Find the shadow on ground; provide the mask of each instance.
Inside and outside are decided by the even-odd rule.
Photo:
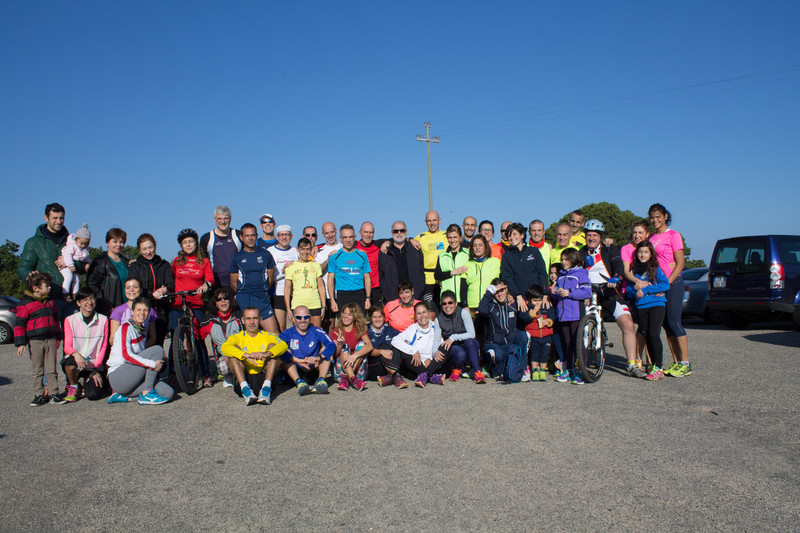
[[[794,331],[779,331],[781,332],[756,333],[742,336],[744,339],[755,342],[780,346],[793,347],[800,347],[800,332]]]

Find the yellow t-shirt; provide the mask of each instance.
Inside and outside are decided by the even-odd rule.
[[[448,246],[445,232],[441,230],[435,233],[427,232],[419,234],[415,239],[420,242],[422,252],[425,272],[425,281],[426,285],[431,285],[436,284],[434,273],[438,260],[439,254],[446,250]]]
[[[571,245],[564,248],[560,248],[556,246],[553,247],[550,253],[550,265],[561,262],[561,255],[564,250],[570,248],[578,249],[582,246],[575,246]],[[548,274],[549,272],[549,265],[548,267]]]
[[[275,358],[280,356],[287,351],[288,345],[277,336],[271,333],[263,331],[259,331],[255,336],[251,336],[245,331],[241,331],[228,337],[220,349],[221,353],[226,356],[236,358],[242,360],[246,369],[249,374],[258,374],[262,372],[267,361],[266,359],[253,362],[243,356],[247,353],[266,352],[270,353],[270,358]],[[270,344],[275,345],[267,348]]]
[[[572,235],[570,238],[570,245],[578,249],[579,249],[586,245],[585,234],[584,232],[580,232],[578,235]]]
[[[292,282],[291,309],[295,309],[299,305],[305,306],[311,309],[318,309],[322,307],[320,300],[317,280],[322,277],[322,271],[320,265],[314,261],[304,263],[296,261],[285,269],[285,279]]]

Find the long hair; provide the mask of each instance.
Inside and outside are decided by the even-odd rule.
[[[202,265],[204,259],[207,257],[205,252],[199,244],[199,241],[196,241],[196,248],[195,252],[196,258],[195,260],[198,266]],[[180,266],[186,264],[188,260],[188,257],[184,250],[181,247],[175,260],[175,264]],[[195,238],[193,237],[186,237],[189,238]]]
[[[487,239],[483,235],[475,233],[477,234],[473,236],[469,249],[469,256],[471,261],[476,259],[473,249],[473,245],[476,240],[482,241],[484,245],[484,253],[483,258],[487,259],[492,256],[492,250],[490,245]]]
[[[352,302],[345,305],[342,309],[342,314],[345,310],[349,310],[354,319],[354,326],[357,338],[361,338],[367,331],[367,324],[362,309],[358,304]],[[341,315],[336,326],[339,328],[343,328],[341,321]]]
[[[657,271],[659,266],[654,247],[648,240],[644,240],[637,245],[634,254],[634,271],[639,275],[646,273],[650,283],[654,283],[657,276]],[[641,262],[638,257],[638,250],[641,248],[648,248],[650,252],[650,259],[645,263]]]

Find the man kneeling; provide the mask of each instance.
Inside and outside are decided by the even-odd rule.
[[[245,399],[247,406],[257,403],[271,404],[272,381],[280,364],[279,357],[287,351],[287,344],[275,335],[260,329],[261,313],[257,307],[246,307],[243,313],[242,320],[245,330],[229,336],[220,349],[221,353],[227,357],[230,369],[235,377],[236,383],[233,390]],[[255,396],[252,390],[260,390],[259,397]]]
[[[300,396],[307,394],[311,389],[308,384],[315,376],[314,389],[317,393],[326,394],[329,388],[325,379],[330,369],[332,357],[336,349],[336,345],[323,330],[310,324],[310,310],[304,306],[297,306],[293,311],[293,321],[296,325],[280,333],[280,339],[288,345],[288,349],[282,357],[284,370],[295,383]]]

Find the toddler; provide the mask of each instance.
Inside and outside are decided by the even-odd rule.
[[[76,275],[75,261],[89,262],[89,254],[87,250],[91,240],[91,234],[88,228],[88,224],[84,224],[75,234],[70,234],[67,239],[67,242],[61,252],[66,268],[59,270],[63,277],[62,292],[66,295],[72,295],[76,293],[80,287],[80,283],[79,276]]]

